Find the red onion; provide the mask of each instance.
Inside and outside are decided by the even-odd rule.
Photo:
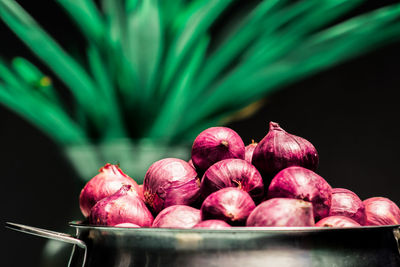
[[[114,227],[129,228],[139,228],[141,227],[137,225],[132,223],[121,223],[114,225]]]
[[[400,224],[400,210],[398,206],[394,202],[387,198],[383,197],[373,197],[363,201],[364,205],[365,205],[366,221],[365,225],[396,225]]]
[[[219,220],[205,220],[195,225],[193,228],[201,228],[216,229],[220,229],[231,228],[231,226],[227,223],[225,221]]]
[[[143,184],[139,185],[138,184],[137,191],[137,192],[140,198],[144,201],[145,201],[143,191]]]
[[[84,216],[87,217],[89,216],[91,208],[100,200],[113,194],[119,190],[121,186],[126,184],[132,186],[134,190],[138,190],[138,184],[121,170],[117,165],[113,165],[108,163],[100,169],[98,174],[94,177],[85,185],[80,194],[79,201],[81,211]]]
[[[203,173],[205,171],[213,164],[223,159],[234,158],[245,159],[245,146],[240,136],[232,129],[225,127],[211,127],[200,133],[193,142],[191,156],[193,163],[197,170]]]
[[[330,205],[331,207],[332,190],[331,186],[320,176],[311,170],[302,167],[295,166],[282,169],[273,179],[268,189],[268,193],[267,194],[268,198],[274,198],[279,197],[300,199],[311,202],[313,206],[315,219],[317,221],[329,215]]]
[[[327,217],[326,217],[316,223],[315,226],[320,227],[361,227],[361,225],[357,222],[354,220],[348,217],[342,216],[329,216]]]
[[[259,172],[253,165],[246,161],[241,159],[225,159],[214,164],[209,168],[207,170],[203,176],[201,182],[200,190],[202,197],[206,197],[210,194],[223,188],[230,187],[236,187],[250,194],[254,201],[260,202],[264,195],[264,187],[262,178]]]
[[[148,227],[152,225],[153,220],[153,216],[144,203],[133,189],[131,185],[124,185],[116,193],[101,200],[96,203],[91,210],[89,220],[90,224],[115,226],[121,223],[130,223],[135,224],[141,227]]]
[[[246,226],[267,227],[284,227],[288,226],[293,227],[310,226],[314,226],[313,210],[312,203],[301,200],[286,198],[274,198],[269,200],[265,201],[260,204],[252,211],[247,220]]]
[[[200,210],[194,208],[189,206],[183,205],[175,205],[168,207],[161,211],[156,217],[153,223],[152,227],[157,228],[155,227],[162,228],[191,228],[197,224],[201,221]]]
[[[200,183],[196,172],[186,161],[175,158],[166,158],[153,163],[147,171],[144,180],[144,192],[143,192],[146,203],[152,208],[155,213],[159,212],[163,209],[170,206],[180,204],[185,205],[189,205],[197,199],[199,195]]]
[[[361,225],[364,225],[366,217],[365,214],[365,207],[361,199],[353,192],[347,189],[341,188],[333,188],[332,191],[332,198],[329,216],[344,216],[352,219]]]
[[[255,203],[247,192],[233,187],[228,187],[215,192],[209,195],[204,201],[201,207],[201,212],[202,220],[217,219],[222,220],[232,225],[244,225],[248,216],[255,207]]]
[[[252,163],[252,159],[253,153],[258,143],[254,142],[254,140],[252,140],[252,143],[251,143],[245,147],[245,160],[249,162],[250,163]]]
[[[260,172],[264,179],[264,184],[267,184],[267,180],[269,180],[281,170],[290,166],[301,166],[311,170],[316,170],[319,160],[317,151],[311,143],[305,139],[288,133],[279,126],[278,123],[270,122],[268,134],[258,143],[253,153],[252,163]]]
[[[195,169],[195,167],[193,163],[193,161],[191,158],[188,162],[189,165]]]

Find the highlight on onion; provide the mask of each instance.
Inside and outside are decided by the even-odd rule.
[[[231,225],[245,225],[246,220],[250,213],[255,208],[255,204],[250,195],[246,192],[242,190],[233,187],[229,187],[217,191],[209,195],[204,201],[201,207],[201,216],[202,220],[218,219],[226,222]]]
[[[143,201],[139,197],[136,191],[134,191],[131,185],[123,185],[116,193],[101,200],[96,203],[91,210],[89,218],[89,223],[97,225],[103,225],[114,226],[123,223],[130,223],[135,224],[141,227],[150,227],[153,221],[153,217]]]
[[[199,228],[216,229],[222,229],[231,228],[231,226],[227,223],[225,221],[219,220],[205,220],[195,225],[193,228]]]
[[[225,127],[211,127],[200,133],[195,139],[192,146],[191,158],[196,169],[202,173],[203,173],[213,164],[223,159],[234,158],[245,159],[245,146],[240,136],[232,129]]]
[[[210,194],[226,187],[235,187],[249,193],[255,202],[261,201],[264,195],[264,187],[263,180],[259,172],[253,165],[246,161],[241,159],[225,159],[214,164],[206,171],[201,180],[200,191],[201,196],[204,198]]]
[[[265,201],[260,204],[252,211],[247,220],[246,226],[255,227],[293,227],[314,226],[313,208],[311,203],[306,201],[296,199],[284,198],[274,198]]]
[[[253,140],[252,139],[252,143],[248,144],[250,145],[245,146],[245,160],[249,162],[249,163],[253,163],[252,162],[253,153],[258,143]]]
[[[311,202],[313,206],[314,216],[316,221],[328,216],[330,210],[332,194],[332,188],[323,178],[311,170],[297,166],[293,166],[284,169],[277,174],[272,180],[267,193],[267,198],[291,198],[300,199]]]
[[[398,206],[394,202],[387,198],[383,197],[374,197],[364,200],[363,202],[365,206],[366,220],[365,225],[396,225],[400,224],[400,210]]]
[[[137,225],[132,223],[121,223],[114,225],[114,227],[127,228],[139,228],[141,227]]]
[[[189,206],[183,205],[175,205],[168,207],[163,210],[158,214],[154,220],[152,227],[155,228],[191,228],[198,224],[201,220],[200,210],[194,208]]]
[[[315,226],[320,227],[337,227],[341,228],[348,227],[361,227],[361,225],[359,223],[352,219],[348,217],[342,216],[330,216],[326,217],[316,223]]]
[[[123,185],[131,185],[134,190],[138,191],[138,184],[121,170],[118,165],[108,163],[101,168],[100,167],[99,173],[90,180],[87,183],[81,191],[79,198],[79,203],[81,212],[85,217],[89,216],[91,208],[100,200],[113,194],[119,190]]]
[[[165,208],[174,205],[190,205],[199,197],[200,181],[194,168],[189,165],[186,161],[175,158],[165,158],[153,163],[146,172],[143,184],[144,188],[144,192],[143,193],[145,201],[152,209],[156,214]]]
[[[366,220],[365,209],[364,203],[362,201],[355,193],[347,189],[341,188],[332,188],[332,199],[330,209],[329,216],[344,216],[354,220],[360,225],[364,225]]]
[[[269,131],[265,137],[260,141],[253,152],[252,163],[260,172],[264,179],[264,183],[266,184],[280,171],[285,168],[292,166],[300,166],[314,171],[317,168],[319,159],[317,151],[311,143],[305,139],[288,133],[280,127],[278,123],[270,122],[269,127]]]

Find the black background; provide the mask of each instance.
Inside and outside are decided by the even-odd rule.
[[[400,176],[398,172],[400,156],[399,132],[400,128],[399,121],[400,110],[397,96],[400,89],[400,46],[397,42],[374,51],[278,91],[267,99],[264,107],[251,118],[228,125],[241,135],[246,144],[252,139],[259,140],[266,134],[269,120],[279,122],[288,132],[304,137],[313,143],[320,155],[320,164],[317,172],[322,176],[334,187],[344,187],[354,191],[363,199],[373,196],[385,196],[400,204]],[[38,266],[42,247],[46,241],[40,238],[25,235],[4,229],[3,225],[6,220],[61,231],[67,231],[67,222],[77,217],[79,188],[74,184],[76,175],[55,144],[46,136],[14,113],[0,106],[0,125],[1,199],[2,223],[0,227],[1,239],[2,266]],[[78,49],[82,44],[75,29],[53,1],[19,1],[44,27],[62,43],[72,44],[68,49]],[[8,29],[0,22],[0,34],[1,56],[8,59],[16,55],[20,55],[33,59],[32,55]],[[395,1],[369,1],[358,12],[369,9]]]

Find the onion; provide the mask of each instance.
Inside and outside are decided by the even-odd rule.
[[[134,190],[138,190],[138,184],[132,179],[128,176],[116,165],[110,164],[108,163],[100,169],[98,174],[90,180],[88,182],[81,191],[79,199],[80,209],[82,213],[85,217],[89,216],[91,208],[100,200],[113,194],[119,190],[123,185],[131,185]]]
[[[264,195],[264,187],[262,178],[259,172],[253,165],[246,161],[241,159],[225,159],[213,164],[205,173],[202,178],[201,183],[200,190],[202,197],[206,197],[210,194],[223,188],[230,187],[235,187],[249,193],[255,202],[260,202]]]
[[[191,158],[188,162],[189,165],[195,169],[195,165],[194,167],[193,162]]]
[[[360,227],[361,225],[359,223],[352,219],[348,217],[342,216],[329,216],[327,217],[326,217],[316,223],[315,226],[322,227]]]
[[[145,201],[143,191],[143,184],[139,185],[138,184],[137,191],[137,192],[140,198],[144,201]]]
[[[185,205],[189,205],[195,201],[199,196],[200,184],[196,171],[185,161],[177,158],[166,158],[153,163],[146,172],[143,185],[144,185],[144,193],[145,202],[152,208],[155,213],[159,212],[163,209],[170,206],[180,204]]]
[[[131,185],[123,185],[116,193],[101,200],[96,203],[91,210],[89,218],[89,223],[99,225],[105,225],[114,226],[123,223],[130,223],[135,224],[141,227],[148,227],[152,225],[153,220],[153,216],[144,203],[133,189]]]
[[[192,147],[191,158],[196,169],[202,173],[206,171],[213,164],[223,159],[234,158],[245,159],[245,146],[240,136],[232,129],[225,127],[212,127],[205,130],[198,135],[194,141]]]
[[[290,166],[301,166],[311,170],[316,170],[318,163],[318,154],[314,146],[310,142],[305,139],[288,133],[280,127],[278,123],[270,122],[268,134],[260,141],[253,152],[252,163],[260,172],[264,179],[264,184],[268,184],[268,181],[281,170]]]
[[[137,225],[132,223],[121,223],[114,225],[114,227],[129,228],[139,228],[141,227]]]
[[[252,163],[252,159],[253,153],[258,143],[254,142],[254,140],[252,140],[252,143],[251,143],[245,147],[245,160],[249,162],[250,163]]]
[[[316,221],[328,216],[331,204],[332,192],[331,186],[320,176],[311,170],[302,167],[295,166],[282,169],[273,179],[268,189],[267,198],[274,198],[278,197],[283,198],[293,198],[300,199],[311,202],[313,206],[314,216]]]
[[[333,188],[332,191],[332,198],[329,216],[344,216],[352,219],[361,225],[364,225],[366,217],[365,214],[365,207],[361,199],[353,192],[347,189],[341,188]]]
[[[363,201],[364,205],[365,205],[366,221],[365,225],[396,225],[400,224],[400,210],[398,206],[394,202],[387,198],[383,197],[373,197]]]
[[[175,205],[168,207],[163,210],[158,214],[154,220],[152,227],[157,228],[155,227],[162,228],[191,228],[197,224],[201,221],[200,210],[194,208],[189,206],[183,205]]]
[[[214,229],[218,229],[231,228],[231,226],[227,223],[225,221],[219,220],[205,220],[195,225],[193,228],[203,228]]]
[[[228,187],[215,192],[209,195],[204,201],[201,207],[201,214],[202,220],[217,219],[222,220],[232,225],[244,225],[248,216],[255,207],[255,203],[247,192],[233,187]]]
[[[312,203],[301,200],[285,198],[274,198],[263,202],[260,204],[252,211],[247,220],[246,226],[269,227],[277,227],[314,226],[313,210]]]

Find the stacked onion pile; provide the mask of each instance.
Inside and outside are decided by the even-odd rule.
[[[327,181],[315,172],[318,164],[318,154],[314,146],[303,138],[287,133],[277,123],[271,122],[268,134],[258,143],[253,142],[246,147],[240,137],[234,130],[224,127],[213,127],[201,132],[193,142],[191,159],[187,161],[175,158],[166,158],[153,163],[148,169],[144,179],[143,185],[139,185],[116,165],[106,164],[95,177],[86,184],[80,195],[80,209],[90,224],[123,227],[199,228],[220,229],[238,226],[259,227],[298,227],[311,226],[334,227],[356,227],[372,225],[400,225],[400,209],[393,201],[383,197],[373,197],[363,201],[352,191],[342,188],[332,188]]]

